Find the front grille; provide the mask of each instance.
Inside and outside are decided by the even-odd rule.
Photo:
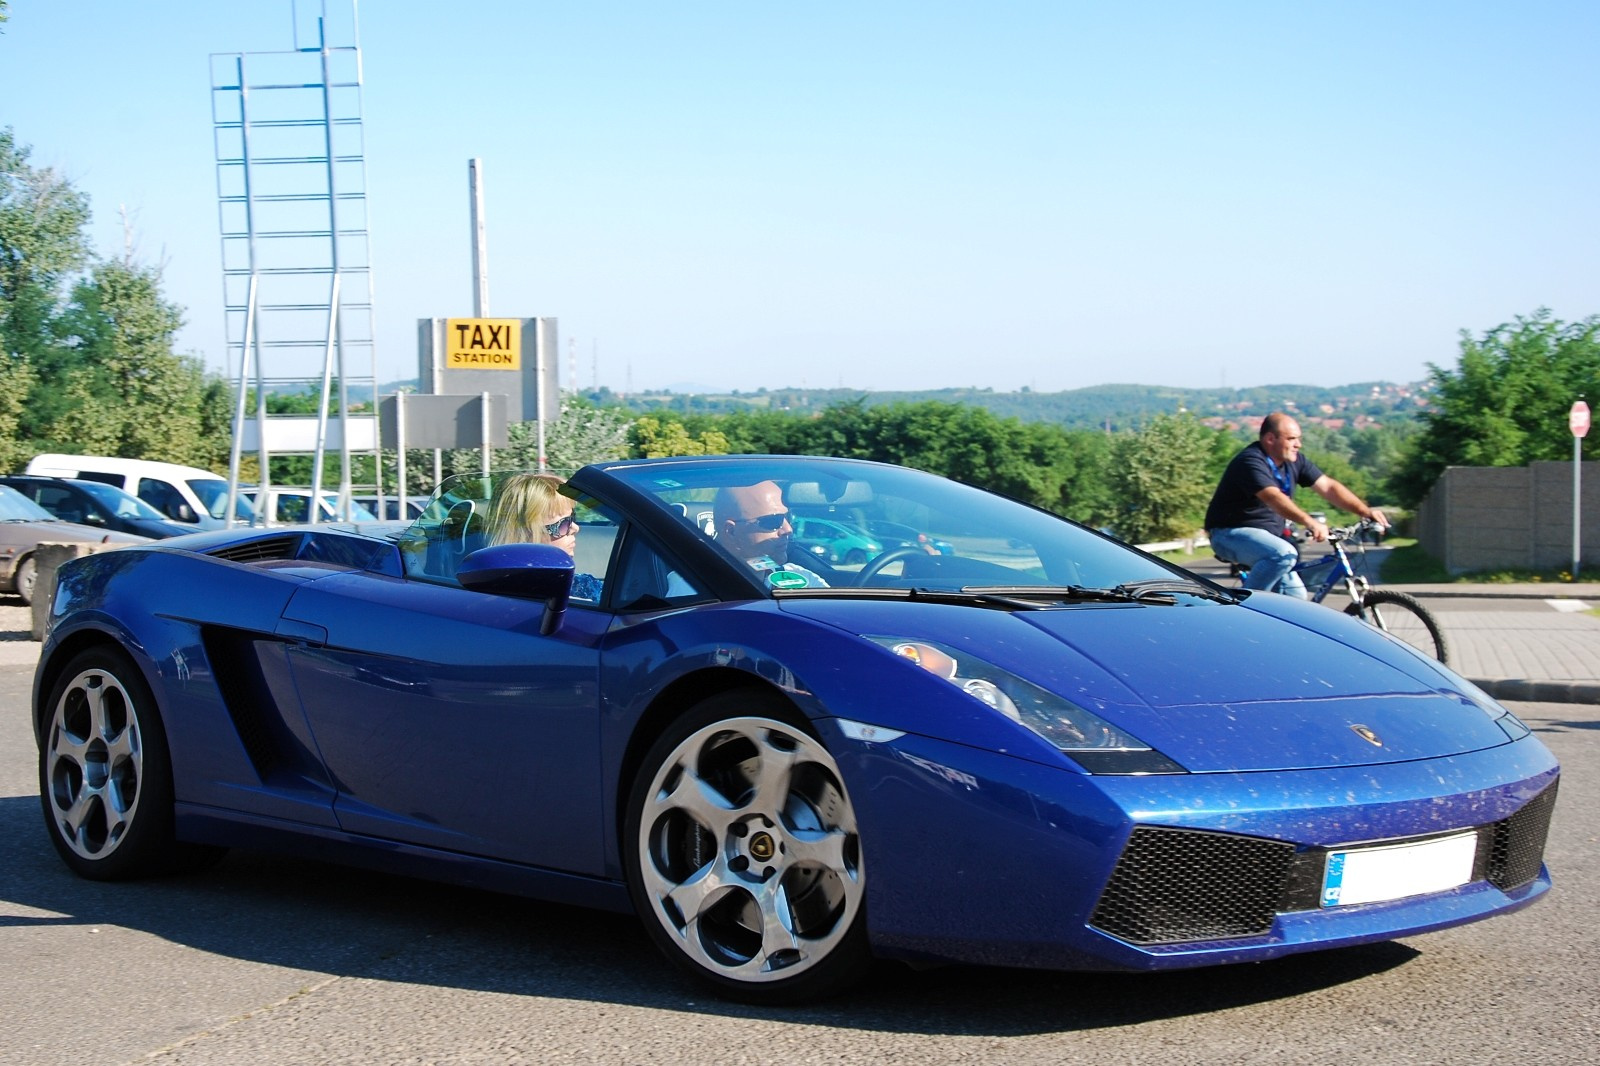
[[[1553,784],[1512,815],[1489,827],[1489,860],[1485,878],[1504,892],[1519,888],[1535,879],[1539,874],[1558,786]]]
[[[1098,929],[1131,943],[1148,944],[1263,935],[1270,930],[1296,852],[1293,844],[1205,831],[1143,826],[1135,828],[1090,922]]]
[[[1091,926],[1132,944],[1160,944],[1259,936],[1269,933],[1277,913],[1318,908],[1321,878],[1329,848],[1297,849],[1290,843],[1210,831],[1139,825],[1133,831],[1091,919]],[[1558,786],[1553,784],[1511,816],[1479,828],[1479,863],[1474,875],[1509,893],[1538,877]]]
[[[221,548],[208,553],[214,557],[247,564],[275,560],[294,560],[299,552],[301,537],[298,533],[261,538]]]

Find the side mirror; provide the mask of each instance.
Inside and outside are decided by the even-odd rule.
[[[457,567],[456,576],[463,588],[527,599],[543,599],[546,603],[540,631],[543,636],[555,632],[567,608],[575,568],[573,558],[558,546],[544,544],[508,544],[488,547],[469,553]]]
[[[176,520],[191,524],[197,522],[197,517],[194,511],[187,503],[177,502],[169,507],[169,514]]]

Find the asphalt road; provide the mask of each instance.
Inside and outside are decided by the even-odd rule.
[[[204,876],[109,886],[77,880],[57,860],[40,825],[33,740],[25,719],[32,669],[0,664],[0,1064],[665,1063],[1143,1063],[1591,1063],[1600,1020],[1597,811],[1600,807],[1600,707],[1515,704],[1564,762],[1564,779],[1548,854],[1558,887],[1544,902],[1519,914],[1406,941],[1247,966],[1162,975],[1087,975],[957,968],[915,972],[887,963],[855,996],[800,1010],[749,1009],[707,997],[658,957],[633,919],[237,852]]]

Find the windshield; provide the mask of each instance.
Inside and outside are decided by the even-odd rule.
[[[98,482],[76,479],[73,483],[108,511],[119,518],[162,521],[167,520],[165,515],[143,500],[117,487]]]
[[[613,466],[607,470],[696,528],[729,555],[763,573],[772,588],[863,586],[956,590],[975,587],[1060,586],[1107,587],[1182,576],[1116,542],[1049,513],[944,478],[905,468],[809,457],[754,457],[697,462],[691,459]]]
[[[214,478],[193,478],[186,481],[211,517],[221,519],[226,517],[226,502],[228,495],[228,485],[225,480]],[[241,493],[236,502],[234,515],[239,519],[249,522],[256,520],[256,512],[252,501]]]
[[[54,516],[10,486],[0,485],[0,521],[55,521]]]

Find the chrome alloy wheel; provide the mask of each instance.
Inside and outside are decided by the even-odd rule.
[[[60,688],[46,736],[43,775],[49,812],[58,838],[75,854],[86,860],[105,860],[123,842],[137,814],[144,778],[145,752],[133,699],[118,678],[103,669],[86,669]]]
[[[737,985],[787,981],[822,963],[849,938],[864,898],[861,852],[854,816],[834,760],[818,741],[791,725],[770,718],[740,717],[716,721],[684,736],[657,765],[648,788],[639,794],[636,824],[641,893],[672,946],[698,971]]]

